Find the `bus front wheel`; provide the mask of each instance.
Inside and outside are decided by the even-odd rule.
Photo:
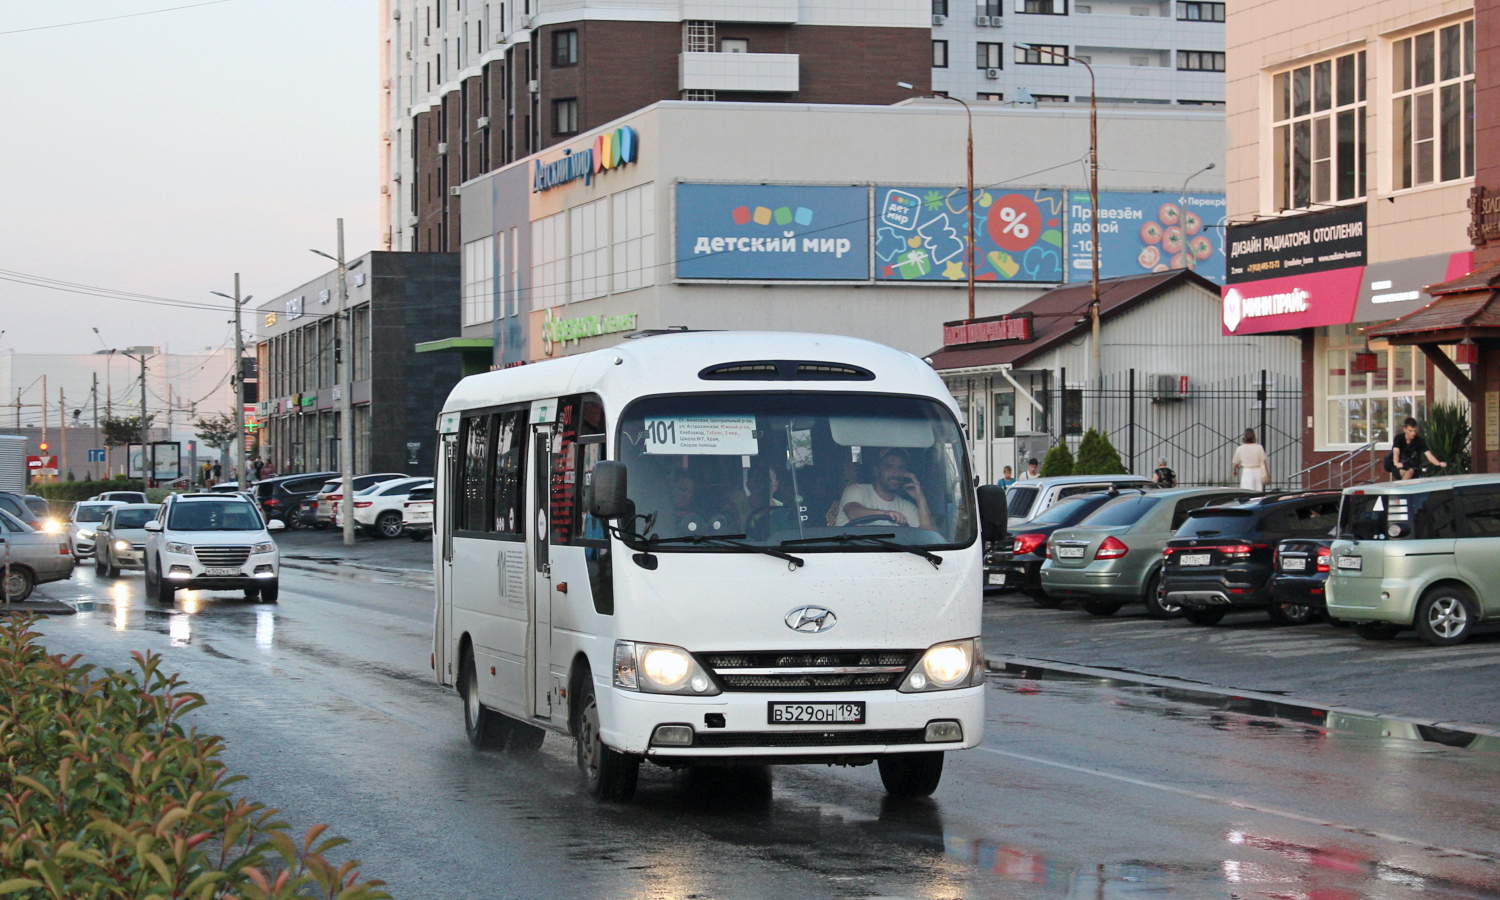
[[[887,793],[894,797],[926,797],[935,792],[941,779],[945,754],[941,751],[925,751],[921,752],[890,754],[879,757],[878,762],[879,773]]]
[[[635,793],[640,765],[639,759],[609,748],[602,742],[598,707],[591,679],[583,682],[576,731],[577,761],[590,795],[597,800],[619,802],[629,801]]]

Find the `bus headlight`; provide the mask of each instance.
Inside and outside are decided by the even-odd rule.
[[[715,695],[720,692],[706,673],[688,652],[678,647],[617,640],[614,652],[614,686],[627,689],[653,693],[704,696]]]
[[[907,676],[899,690],[906,693],[916,692],[948,690],[982,684],[984,675],[984,660],[981,640],[977,638],[942,643],[930,647],[919,662]]]

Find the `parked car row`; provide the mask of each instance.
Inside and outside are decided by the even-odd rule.
[[[1359,486],[1342,490],[1258,494],[1230,488],[1152,489],[1120,483],[1089,493],[1064,496],[1057,486],[1023,484],[1022,488],[1052,489],[1055,505],[1011,526],[1013,547],[987,562],[988,585],[1030,593],[1040,606],[1055,607],[1072,598],[1093,615],[1111,616],[1128,603],[1140,602],[1154,618],[1182,617],[1200,627],[1218,624],[1231,612],[1260,609],[1282,624],[1301,624],[1323,617],[1352,624],[1362,637],[1381,641],[1409,629],[1434,646],[1461,643],[1483,625],[1500,618],[1500,475],[1468,475]]]

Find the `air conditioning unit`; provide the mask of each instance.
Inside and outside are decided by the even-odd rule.
[[[1151,400],[1159,402],[1169,402],[1186,400],[1189,392],[1189,379],[1188,375],[1172,374],[1156,374],[1148,376],[1148,382],[1147,387],[1150,392]]]
[[[991,26],[991,16],[976,16],[976,25],[986,27]]]
[[[488,128],[490,124],[490,119],[486,116],[482,116],[477,119],[476,123],[476,127],[481,129]]]
[[[540,93],[540,81],[533,79],[528,82],[528,92],[532,94]]]
[[[418,225],[419,220],[416,215],[409,215],[406,219],[406,227],[414,227]]]
[[[461,186],[449,186],[449,192],[450,196],[461,196]]]
[[[945,24],[947,19],[947,15],[935,14],[932,17],[932,24],[935,26],[940,26]]]
[[[399,21],[401,18],[401,12],[398,6],[398,8],[393,9],[392,15],[394,19]]]
[[[448,146],[446,142],[439,142],[437,146],[437,155],[446,155],[448,150]]]
[[[523,16],[525,15],[517,17],[517,28],[529,28],[533,27],[535,16]]]
[[[1001,70],[997,68],[988,68],[986,71],[986,78],[990,80],[998,80],[1001,76]]]
[[[402,174],[399,172],[395,172],[392,176],[392,180],[397,183],[401,182],[403,178]]]
[[[389,185],[382,185],[380,188],[380,193],[384,195],[388,195],[390,193],[390,189]]]
[[[430,46],[430,37],[424,35],[422,42],[424,46]]]

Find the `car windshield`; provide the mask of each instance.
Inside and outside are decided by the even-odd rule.
[[[72,517],[74,522],[83,523],[90,523],[102,521],[103,517],[111,507],[102,505],[81,505],[75,508]]]
[[[751,545],[773,547],[788,539],[830,538],[830,548],[848,549],[856,545],[832,542],[842,534],[883,534],[905,545],[936,547],[968,545],[976,534],[973,492],[959,426],[947,407],[924,397],[831,393],[726,393],[647,398],[629,406],[620,424],[619,459],[627,466],[629,498],[642,518],[634,526],[639,533],[666,538],[743,534]],[[703,549],[734,549],[721,545]]]
[[[1100,504],[1101,498],[1096,495],[1079,495],[1081,496],[1060,501],[1033,519],[1031,524],[1040,525],[1062,525],[1077,521],[1088,512]]]
[[[113,523],[114,529],[136,529],[143,528],[145,524],[153,519],[157,511],[153,509],[128,509],[116,511]]]
[[[1126,526],[1135,524],[1160,502],[1161,498],[1145,496],[1138,497],[1122,497],[1104,505],[1083,521],[1081,525],[1109,527]]]
[[[45,499],[33,497],[26,497],[25,502],[29,509],[37,516],[44,517],[50,515],[50,507],[48,503]]]
[[[263,526],[256,511],[249,503],[236,501],[199,501],[179,502],[173,505],[167,527],[175,531],[247,531],[258,530]]]
[[[1188,519],[1178,531],[1175,537],[1188,538],[1204,538],[1224,536],[1241,536],[1253,532],[1258,522],[1258,518],[1251,510],[1243,509],[1206,508],[1190,511]]]

